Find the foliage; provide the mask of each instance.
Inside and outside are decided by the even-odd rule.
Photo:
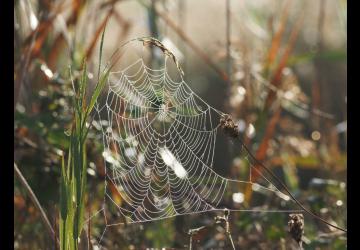
[[[84,59],[82,74],[80,78],[73,82],[74,93],[75,91],[73,106],[74,104],[74,117],[72,125],[70,129],[70,143],[67,162],[66,166],[64,158],[62,159],[60,197],[60,218],[59,222],[60,248],[64,250],[69,250],[78,249],[78,240],[82,231],[84,220],[85,201],[87,182],[86,139],[91,126],[88,123],[88,119],[101,92],[104,87],[110,71],[111,67],[106,67],[100,74],[100,70],[102,54],[102,49],[105,30],[103,31],[100,47],[99,66],[99,74],[98,81],[92,94],[88,104],[86,100],[86,91],[88,87],[86,62]]]
[[[205,1],[181,1],[182,7],[168,1],[158,1],[150,8],[147,1],[75,1],[15,1],[15,55],[15,102],[14,111],[15,161],[44,208],[53,226],[63,240],[68,239],[69,246],[75,248],[77,239],[81,238],[79,249],[86,249],[82,222],[101,208],[104,194],[104,167],[101,142],[98,131],[89,128],[93,91],[89,92],[93,83],[98,84],[102,78],[92,77],[100,64],[92,55],[106,22],[111,26],[110,38],[104,45],[104,57],[125,40],[143,36],[144,23],[148,22],[148,31],[159,39],[168,38],[180,49],[186,59],[179,62],[193,90],[212,105],[231,114],[243,126],[242,139],[282,179],[301,202],[326,219],[346,228],[346,102],[346,1],[293,2],[287,1],[246,1],[240,6],[232,0],[231,82],[223,80],[224,66],[227,62],[221,18],[215,25],[206,25],[213,20],[205,20],[218,14],[222,3],[202,5]],[[185,248],[189,243],[188,229],[207,225],[210,229],[194,239],[194,248],[228,249],[229,245],[223,229],[212,225],[215,214],[209,213],[138,225],[130,225],[109,228],[103,240],[105,247],[121,249],[143,249],[152,247]],[[242,249],[291,249],[293,243],[287,232],[288,214],[240,212],[230,214],[231,232],[236,246]],[[54,249],[54,242],[47,234],[31,201],[18,181],[14,178],[14,244],[16,249]],[[346,237],[305,215],[305,249],[346,249]],[[243,177],[249,174],[235,147],[227,141],[219,141],[220,151],[216,161],[216,171],[232,178]],[[90,234],[90,244],[95,244],[102,235],[104,224],[102,216],[95,216],[86,228]],[[274,97],[269,98],[270,84],[277,85]],[[325,17],[321,26],[321,5],[325,2]],[[62,186],[62,207],[58,206],[60,182]],[[302,25],[298,26],[298,19],[303,9],[305,17]],[[211,62],[204,60],[195,48],[203,52]],[[64,150],[68,152],[62,163],[60,156]],[[70,76],[67,65],[72,65]],[[107,75],[103,69],[99,75]],[[68,80],[74,77],[74,85]],[[142,17],[147,15],[148,19],[142,21]]]

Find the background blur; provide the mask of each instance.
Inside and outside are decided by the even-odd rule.
[[[155,1],[135,0],[86,1],[82,0],[48,1],[17,0],[14,5],[15,21],[14,39],[15,119],[15,161],[43,206],[54,227],[57,228],[61,152],[67,150],[68,138],[64,132],[70,125],[72,117],[72,91],[69,74],[69,64],[76,76],[85,55],[89,64],[89,80],[95,76],[98,65],[99,41],[103,27],[108,21],[104,47],[105,61],[121,45],[132,38],[151,36],[160,39],[178,58],[185,73],[185,79],[193,90],[211,105],[231,115],[238,122],[243,142],[282,179],[301,202],[331,222],[346,228],[346,150],[347,130],[346,97],[347,75],[346,48],[347,2],[343,0],[293,1],[247,0],[159,0]],[[189,239],[186,233],[189,229],[209,224],[215,214],[191,215],[150,223],[117,227],[106,233],[103,244],[109,249],[187,248]],[[238,249],[291,249],[296,246],[287,231],[288,214],[276,213],[231,213],[231,233]],[[54,249],[54,245],[40,219],[39,214],[19,182],[15,177],[14,204],[14,243],[16,249]],[[87,204],[87,216],[101,208],[104,192],[102,146],[95,130],[91,132],[88,148],[88,189],[93,197]],[[305,249],[346,249],[346,236],[305,215]],[[243,174],[237,150],[226,137],[217,141],[216,171],[223,176],[240,178]],[[194,249],[230,249],[223,227],[209,227],[194,238]],[[93,218],[90,229],[93,248],[104,230],[103,217]],[[88,249],[85,243],[81,249]]]

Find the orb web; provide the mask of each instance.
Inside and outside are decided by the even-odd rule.
[[[106,219],[106,227],[126,223],[137,223],[169,218],[174,216],[220,210],[225,208],[238,211],[263,211],[268,212],[295,211],[286,207],[282,210],[259,206],[259,204],[245,204],[244,199],[245,188],[251,186],[252,192],[267,197],[271,195],[286,202],[293,201],[278,189],[264,175],[261,181],[252,182],[250,169],[248,178],[244,180],[230,179],[219,175],[214,169],[214,156],[216,141],[220,127],[220,120],[224,114],[208,104],[195,93],[190,88],[184,80],[176,81],[171,78],[167,69],[166,56],[164,68],[154,69],[147,66],[142,58],[137,60],[125,69],[109,74],[108,87],[103,101],[98,103],[96,107],[98,116],[97,123],[101,128],[104,146],[103,155],[106,167],[105,195],[103,211],[106,217],[110,213],[120,219],[113,223],[109,223]],[[256,170],[242,147],[242,159],[247,161],[247,168]],[[229,192],[231,203],[238,203],[229,207]]]

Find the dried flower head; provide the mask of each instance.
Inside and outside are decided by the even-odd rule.
[[[290,214],[289,216],[290,218],[288,223],[289,231],[289,232],[292,237],[299,245],[301,248],[302,242],[302,237],[304,233],[304,216],[301,214]]]
[[[227,135],[228,135],[235,138],[239,136],[239,132],[238,127],[234,122],[231,117],[232,116],[225,114],[220,120],[220,125],[221,127]]]

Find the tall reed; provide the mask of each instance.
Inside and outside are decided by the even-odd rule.
[[[78,244],[84,223],[84,214],[87,180],[86,176],[87,172],[86,140],[90,127],[88,121],[95,104],[101,93],[104,87],[110,71],[111,66],[107,64],[104,69],[100,72],[105,29],[105,27],[101,39],[99,57],[99,63],[97,83],[87,103],[87,96],[88,82],[86,60],[83,61],[81,77],[72,80],[73,88],[75,93],[73,100],[74,112],[73,121],[69,133],[70,145],[66,161],[64,156],[62,159],[61,180],[60,187],[60,205],[59,224],[60,250],[74,250],[78,249]],[[72,73],[70,69],[71,77]]]

